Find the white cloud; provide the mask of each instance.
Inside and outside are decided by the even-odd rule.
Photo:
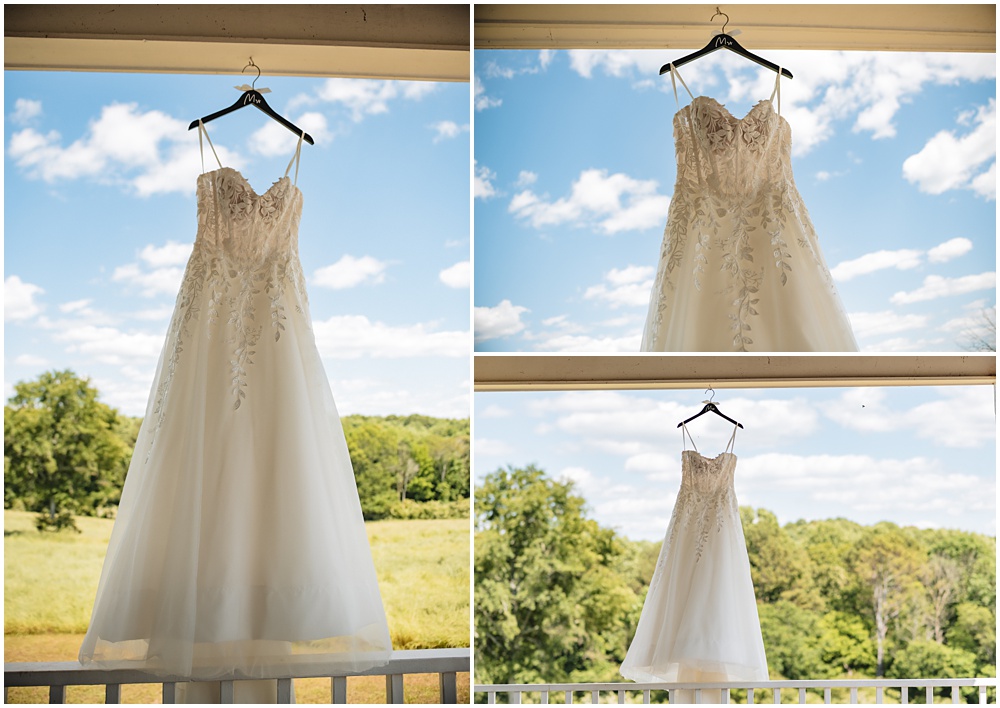
[[[485,88],[478,76],[474,76],[474,90],[475,110],[480,111],[500,106],[503,100],[487,96]]]
[[[345,253],[336,263],[317,269],[313,275],[312,282],[315,286],[337,289],[344,289],[354,287],[364,283],[377,284],[384,282],[385,278],[385,273],[388,263],[380,261],[370,256],[364,256],[357,258]]]
[[[50,183],[63,180],[90,178],[107,183],[119,182],[127,185],[140,196],[169,192],[190,193],[194,191],[199,162],[196,136],[186,130],[186,123],[157,110],[142,112],[135,103],[114,103],[102,108],[100,118],[91,122],[85,135],[64,148],[59,132],[53,131],[43,134],[29,127],[12,134],[7,154],[30,178],[41,179]],[[218,146],[221,158],[234,167],[239,167],[239,157]]]
[[[398,326],[372,321],[361,315],[345,315],[314,322],[313,327],[318,348],[324,357],[332,359],[353,359],[364,357],[393,359],[415,357],[467,357],[469,353],[469,333],[462,331],[438,331],[436,323],[420,323]]]
[[[116,267],[111,276],[112,282],[120,282],[136,286],[143,297],[154,297],[161,294],[168,295],[176,294],[179,290],[183,279],[184,269],[178,266],[157,267],[147,271],[138,263],[132,263]]]
[[[638,352],[641,344],[641,330],[637,333],[620,336],[592,336],[584,334],[569,334],[537,335],[532,339],[539,340],[534,344],[535,351],[560,352]]]
[[[288,160],[294,155],[300,136],[279,123],[275,121],[267,121],[264,125],[253,133],[248,140],[248,147],[251,152],[265,156],[285,156]],[[311,137],[316,145],[320,145],[332,139],[332,134],[329,129],[327,119],[323,114],[316,112],[306,112],[292,122]]]
[[[543,49],[539,51],[539,65],[542,70],[545,70],[551,62],[555,55],[555,51],[550,49]]]
[[[162,334],[152,334],[141,332],[127,332],[114,327],[84,324],[79,326],[64,327],[54,331],[52,339],[69,343],[68,352],[89,355],[99,362],[114,365],[120,365],[126,362],[136,360],[155,360],[159,355],[163,345],[164,339]]]
[[[928,260],[932,263],[943,263],[963,255],[972,250],[973,244],[968,238],[957,237],[943,243],[929,250],[927,254]]]
[[[971,275],[952,278],[935,275],[930,275],[925,278],[921,287],[916,290],[908,292],[902,291],[893,295],[889,300],[894,304],[908,304],[968,293],[980,290],[994,289],[996,285],[996,272],[986,272],[976,275]]]
[[[507,418],[513,414],[511,410],[495,404],[491,404],[480,410],[477,408],[476,415],[477,418],[488,419]]]
[[[940,388],[940,397],[907,410],[890,408],[886,403],[887,395],[884,390],[876,388],[847,389],[839,398],[820,406],[825,415],[845,428],[859,432],[876,434],[899,430],[916,430],[918,435],[944,447],[972,448],[995,440],[996,428],[992,389],[985,387]]]
[[[989,197],[989,192],[995,199],[995,165],[997,128],[995,100],[990,99],[989,103],[977,109],[974,129],[959,138],[954,131],[941,131],[931,138],[919,152],[906,159],[903,164],[903,175],[908,181],[917,185],[920,191],[931,194],[939,194],[950,190],[967,188]],[[990,172],[979,173],[981,167],[992,160],[993,164]]]
[[[959,53],[919,53],[828,51],[801,52],[775,50],[768,55],[777,64],[797,67],[796,80],[782,82],[782,115],[791,123],[794,136],[793,153],[801,156],[833,136],[835,121],[853,120],[854,132],[869,132],[876,140],[896,135],[894,121],[901,107],[930,84],[945,85],[994,79],[996,75],[995,59],[990,55]],[[683,68],[685,80],[695,94],[711,95],[723,102],[753,101],[771,95],[775,75],[726,52],[718,52]],[[649,85],[647,78],[653,78],[661,91],[672,93],[669,77],[656,78],[659,67],[665,60],[662,50],[570,50],[570,67],[586,79],[598,73],[629,80],[638,90]],[[721,86],[717,81],[720,75],[725,78]],[[987,191],[990,185],[984,184],[979,187]]]
[[[519,319],[523,313],[528,312],[528,308],[513,305],[510,300],[505,299],[494,307],[474,307],[474,320],[475,338],[477,342],[513,335],[523,330],[526,325]]]
[[[411,413],[452,418],[469,418],[469,396],[467,383],[451,392],[446,388],[438,392],[438,397],[429,396],[425,393],[409,390],[393,380],[359,378],[330,381],[340,415],[356,414],[369,415],[406,415]]]
[[[88,308],[92,301],[91,299],[83,299],[67,302],[59,305],[59,310],[64,313],[70,313],[80,311]]]
[[[429,126],[436,132],[433,142],[438,143],[446,139],[454,138],[464,132],[469,132],[470,127],[469,124],[460,125],[451,120],[443,120]]]
[[[42,103],[36,100],[21,98],[15,99],[15,107],[14,111],[9,118],[10,122],[19,125],[26,125],[42,113]]]
[[[367,116],[387,113],[391,102],[397,100],[419,100],[436,89],[435,84],[431,82],[392,81],[366,79],[328,78],[318,90],[316,95],[319,100],[342,105],[350,112],[352,120],[359,122]],[[296,99],[296,103],[300,103],[303,99]]]
[[[5,321],[21,321],[30,319],[43,311],[44,306],[35,301],[35,297],[44,293],[44,289],[36,285],[22,281],[18,276],[12,275],[5,278],[4,299],[4,307]]]
[[[517,179],[515,183],[515,186],[523,188],[529,186],[537,181],[538,177],[537,173],[525,170],[520,171]]]
[[[463,261],[441,271],[440,270],[439,277],[440,281],[447,286],[453,288],[469,288],[471,281],[471,265],[469,261]]]
[[[654,180],[637,180],[622,173],[608,174],[607,170],[587,169],[574,182],[569,196],[552,201],[545,196],[540,197],[530,190],[524,190],[513,197],[508,207],[508,211],[537,229],[567,224],[579,227],[588,226],[609,235],[630,230],[640,230],[663,224],[669,204],[669,197],[657,193],[658,183]]]
[[[131,313],[130,317],[140,320],[149,321],[165,320],[171,317],[174,307],[167,305],[160,307],[143,309]]]
[[[20,366],[36,368],[40,368],[49,366],[49,361],[43,357],[31,354],[22,354],[13,359],[13,363]]]
[[[474,190],[474,198],[488,199],[497,195],[498,193],[492,182],[496,177],[496,174],[487,167],[475,165]]]
[[[630,265],[620,269],[612,269],[604,274],[604,282],[588,287],[584,294],[584,299],[594,299],[606,302],[614,309],[622,306],[641,307],[648,305],[655,269],[650,266],[636,266]]]
[[[185,265],[190,257],[193,247],[193,243],[181,243],[169,240],[163,246],[157,247],[151,244],[145,246],[138,256],[151,267],[156,268],[171,266]]]
[[[990,165],[989,169],[971,180],[969,187],[978,195],[990,200],[996,200],[996,164],[995,162]]]
[[[901,314],[887,310],[876,312],[862,312],[848,313],[854,335],[860,339],[910,330],[923,328],[927,326],[929,316],[916,314]]]
[[[507,443],[502,441],[485,438],[477,436],[474,440],[474,453],[477,459],[481,457],[506,457],[514,452],[514,448]]]
[[[839,282],[845,282],[859,276],[890,268],[905,270],[916,268],[921,264],[921,257],[924,251],[909,249],[894,250],[882,250],[866,254],[856,259],[841,262],[831,270],[832,277]]]

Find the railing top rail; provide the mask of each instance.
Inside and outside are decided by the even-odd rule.
[[[990,677],[970,677],[964,678],[900,679],[844,679],[822,680],[786,680],[743,682],[709,682],[637,683],[630,682],[598,683],[505,684],[478,684],[473,687],[474,692],[480,693],[497,692],[512,692],[619,691],[669,690],[682,689],[758,689],[779,688],[786,689],[811,688],[892,687],[946,687],[957,686],[964,687],[975,686],[996,687],[998,679]]]
[[[252,678],[306,678],[340,676],[462,672],[469,672],[471,652],[469,648],[449,648],[394,651],[387,665],[359,672],[345,672],[332,661],[323,662],[310,659],[308,655],[295,656],[286,664],[265,669],[262,674]],[[80,685],[186,682],[192,680],[186,677],[136,669],[104,669],[75,662],[61,662],[23,663],[4,663],[4,686]],[[237,673],[218,677],[213,680],[240,680],[246,677]]]

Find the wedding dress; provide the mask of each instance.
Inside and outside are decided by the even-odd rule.
[[[297,239],[303,197],[296,185],[302,138],[284,176],[258,196],[238,170],[221,166],[197,178],[198,232],[180,290],[121,497],[90,624],[79,655],[81,663],[104,668],[133,668],[200,679],[219,678],[232,672],[249,679],[260,678],[264,668],[286,664],[294,654],[298,666],[315,662],[349,674],[387,663],[391,644],[345,437],[311,328]],[[236,700],[262,700],[259,682],[237,682]],[[295,183],[288,176],[293,161],[296,165]],[[212,687],[193,683],[188,691]]]
[[[624,677],[639,682],[768,681],[768,672],[745,541],[734,489],[735,456],[732,451],[736,433],[736,426],[725,452],[711,459],[698,454],[697,449],[682,451],[682,481],[634,637],[620,670]],[[693,690],[671,691],[670,702],[693,703]],[[721,690],[702,690],[702,703],[721,702]],[[684,425],[681,439],[690,437]]]
[[[643,351],[858,351],[856,341],[822,254],[818,239],[791,172],[791,128],[780,116],[780,71],[771,98],[756,103],[742,120],[734,117],[713,98],[693,95],[672,66],[671,79],[680,78],[692,101],[673,116],[677,174],[641,345]]]

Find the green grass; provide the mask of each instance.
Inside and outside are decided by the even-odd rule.
[[[468,520],[392,520],[366,523],[394,648],[405,649],[469,646],[470,594],[469,590],[470,532]],[[79,534],[70,531],[40,533],[34,529],[32,512],[4,511],[4,552],[5,574],[4,611],[5,635],[46,634],[50,633],[79,634],[86,633],[113,521],[78,516]]]

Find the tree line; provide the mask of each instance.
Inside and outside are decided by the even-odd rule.
[[[44,372],[34,381],[19,382],[4,409],[4,508],[38,512],[38,529],[75,528],[74,515],[114,517],[142,419],[126,416],[99,400],[99,393],[90,381],[69,370]],[[365,519],[467,517],[470,488],[469,420],[412,415],[379,417],[346,416],[342,419]]]
[[[780,525],[773,512],[741,506],[740,510],[771,679],[824,679],[854,677],[943,678],[996,676],[996,538],[954,530],[905,528],[888,522],[865,526],[842,518]],[[661,544],[632,541],[588,518],[583,498],[574,493],[572,482],[551,479],[541,470],[531,466],[496,470],[475,489],[475,629],[476,683],[599,682],[623,680],[617,672],[635,630]]]

